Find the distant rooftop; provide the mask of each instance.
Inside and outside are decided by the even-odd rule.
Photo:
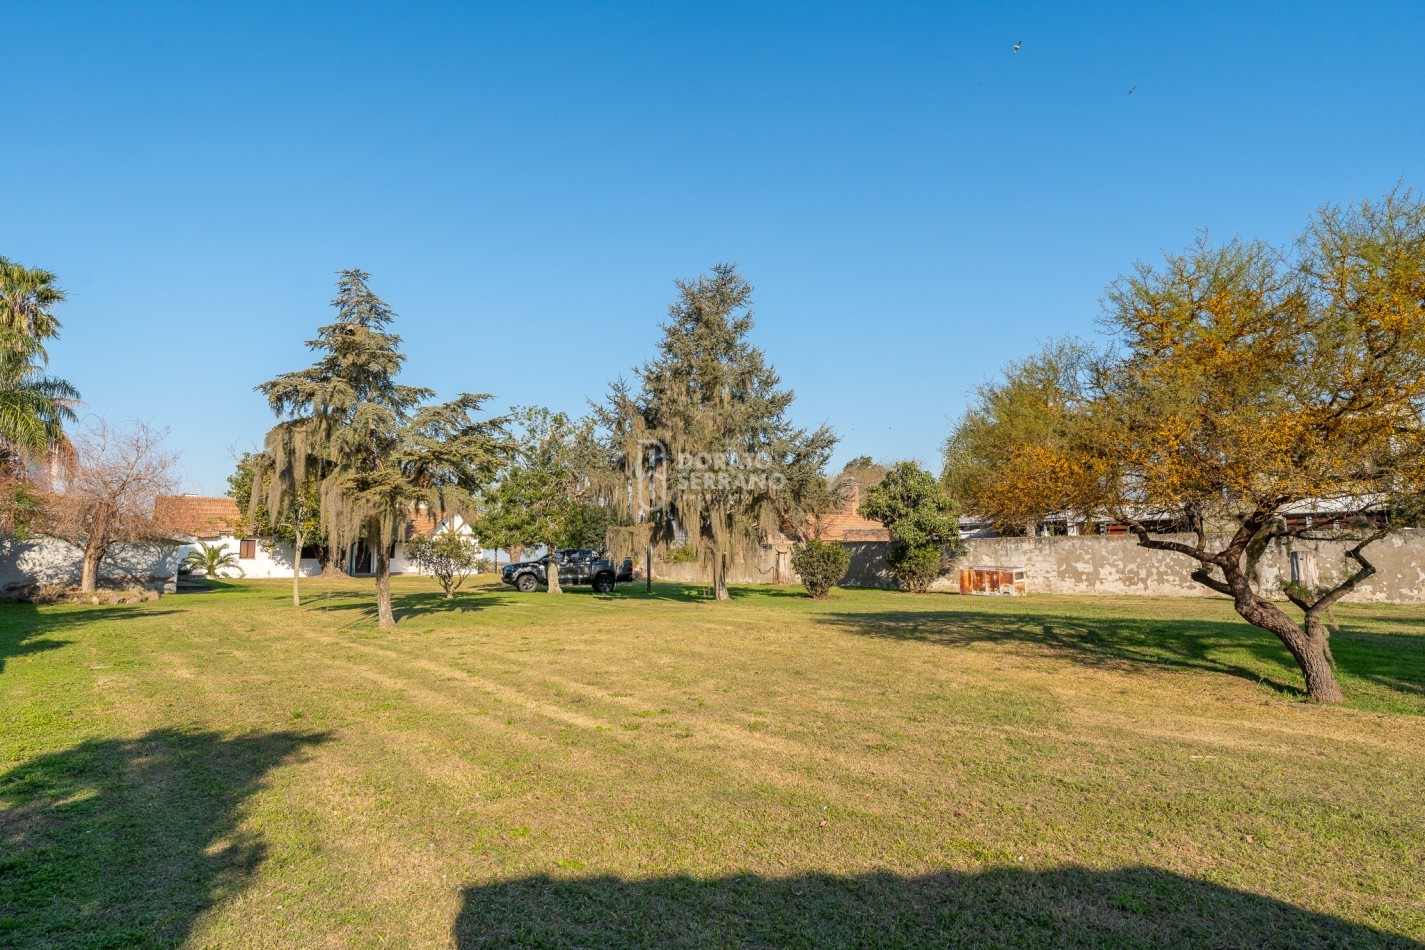
[[[227,497],[211,497],[186,494],[174,496],[159,496],[155,503],[155,519],[168,530],[176,534],[198,538],[209,538],[232,534],[237,530],[240,514],[234,499]]]

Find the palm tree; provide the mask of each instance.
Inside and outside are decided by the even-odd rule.
[[[199,541],[198,550],[192,551],[184,558],[184,564],[194,571],[200,571],[207,579],[220,579],[222,570],[229,569],[236,570],[240,576],[246,575],[238,563],[238,557],[222,544],[212,545]]]
[[[50,450],[65,443],[61,426],[76,421],[73,408],[80,395],[68,382],[45,375],[40,346],[32,341],[17,340],[13,332],[0,329],[0,445],[7,449],[6,456],[17,460],[41,458]]]
[[[31,485],[32,465],[39,460],[60,458],[69,452],[69,445],[62,426],[75,420],[73,409],[79,393],[66,381],[48,376],[45,341],[57,337],[60,325],[53,311],[66,297],[50,271],[28,268],[0,256],[0,536],[21,530],[38,503]]]
[[[54,315],[54,308],[65,300],[65,292],[56,285],[56,275],[43,269],[27,267],[0,256],[0,327],[40,343],[57,336],[61,325]]]
[[[44,343],[58,336],[60,324],[53,311],[65,298],[54,274],[0,257],[0,450],[10,465],[37,458],[64,444],[62,424],[74,421],[72,408],[78,399],[78,392],[68,383],[45,374],[48,358]]]

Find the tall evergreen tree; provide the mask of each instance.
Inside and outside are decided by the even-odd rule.
[[[656,356],[639,370],[639,389],[617,382],[599,419],[618,441],[631,481],[627,496],[635,501],[635,520],[643,520],[655,542],[692,542],[711,574],[716,599],[728,599],[727,578],[732,565],[754,553],[757,545],[787,524],[803,519],[805,501],[824,492],[823,469],[837,440],[826,425],[811,432],[793,425],[786,414],[794,398],[757,347],[746,339],[753,326],[752,288],[732,264],[724,262],[694,281],[680,281]]]
[[[390,555],[410,507],[421,501],[438,511],[467,506],[470,497],[495,471],[507,449],[502,419],[476,421],[473,417],[488,396],[464,394],[444,404],[429,404],[433,391],[397,382],[405,358],[400,351],[400,337],[388,330],[396,314],[368,286],[369,273],[354,269],[339,272],[336,321],[321,328],[308,346],[321,356],[306,370],[284,374],[257,387],[281,421],[269,432],[265,444],[265,466],[255,473],[254,482],[268,485],[267,506],[272,512],[287,508],[312,474],[319,480],[320,527],[335,550],[346,551],[362,539],[373,550],[380,627],[394,627],[390,588]]]
[[[62,424],[74,421],[71,407],[79,395],[66,381],[47,376],[48,355],[44,343],[57,337],[61,326],[53,311],[65,298],[54,274],[0,257],[0,446],[8,459],[20,461],[43,455],[62,440]]]
[[[66,381],[48,375],[38,355],[41,349],[22,340],[12,340],[8,346],[0,346],[0,449],[10,470],[20,467],[28,460],[41,459],[64,441],[63,425],[76,421],[72,406],[78,401],[79,393]]]

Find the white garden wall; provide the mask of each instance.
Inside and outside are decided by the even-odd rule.
[[[68,543],[52,538],[39,538],[29,541],[0,541],[0,594],[33,585],[58,584],[75,585],[79,584],[82,567],[82,551]],[[155,588],[170,588],[182,556],[180,547],[170,542],[114,545],[100,564],[100,583],[106,585],[131,585]]]

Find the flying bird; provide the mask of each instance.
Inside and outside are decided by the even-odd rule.
[[[1136,85],[1134,87],[1130,88],[1129,92],[1128,90],[1128,95],[1132,95],[1136,89]]]
[[[1020,49],[1023,41],[1017,41],[1012,50],[1012,53],[1017,53]]]

